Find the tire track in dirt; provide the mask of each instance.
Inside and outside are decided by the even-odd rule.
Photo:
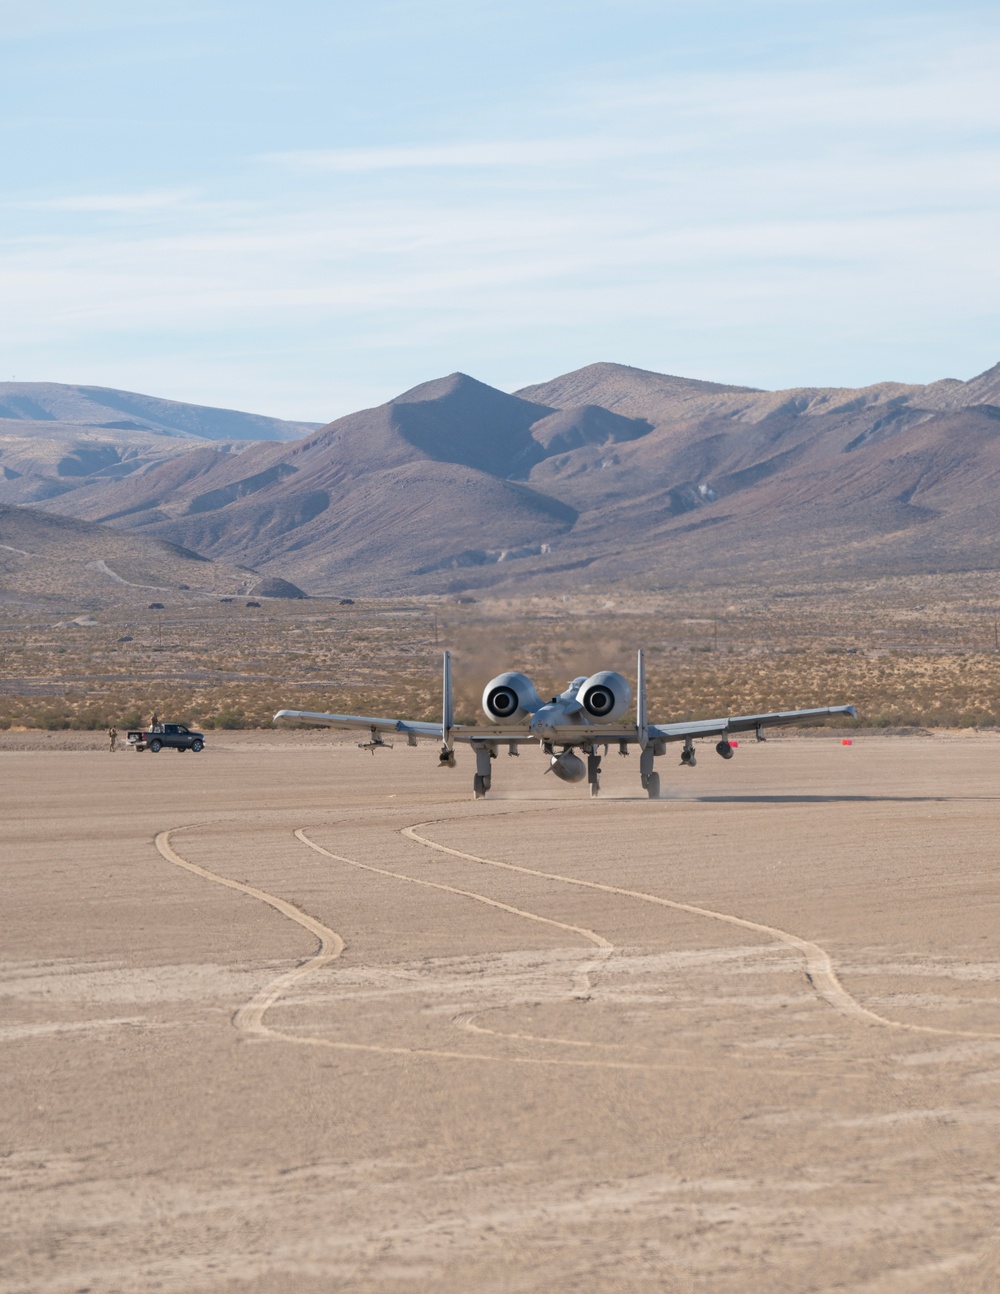
[[[516,1056],[423,1048],[357,1043],[318,1036],[290,1034],[270,1027],[263,1020],[264,1015],[290,987],[338,959],[345,948],[345,942],[339,934],[286,900],[258,888],[221,875],[184,858],[173,848],[170,837],[177,831],[197,829],[195,825],[160,831],[154,839],[155,848],[165,860],[208,881],[245,894],[271,907],[312,934],[319,942],[319,951],[265,986],[233,1015],[233,1024],[243,1035],[274,1039],[301,1045],[349,1051],[408,1057],[421,1056],[450,1060],[551,1067],[577,1067],[634,1071],[658,1071],[682,1068],[704,1069],[705,1065],[693,1066],[672,1064],[662,1065],[641,1062]],[[529,918],[589,936],[603,955],[609,956],[614,946],[595,933],[524,912],[480,895],[468,893],[469,897]],[[297,837],[315,851],[364,870],[440,889],[450,888],[437,883],[422,882],[330,853],[296,832]]]
[[[453,819],[435,819],[401,828],[402,835],[429,849],[475,863],[574,886],[616,895],[718,921],[768,936],[801,954],[805,961],[806,978],[817,994],[836,1010],[847,1016],[903,1031],[945,1036],[998,1039],[1000,1034],[952,1029],[907,1023],[885,1017],[865,1007],[844,988],[834,969],[831,957],[821,946],[785,930],[747,919],[636,890],[535,869],[521,865],[483,858],[439,843],[419,834],[419,829],[452,823]]]
[[[572,997],[579,1001],[590,1000],[590,975],[614,952],[614,945],[602,936],[589,929],[542,916],[489,897],[442,883],[416,878],[361,862],[333,853],[309,838],[302,828],[293,832],[299,841],[323,856],[359,869],[419,886],[434,889],[472,900],[517,916],[578,935],[595,946],[598,951],[589,961],[577,968],[572,978]],[[452,1022],[469,1032],[506,1039],[574,1046],[605,1046],[576,1040],[494,1030],[477,1023],[475,1018],[485,1012],[460,1013]]]
[[[159,832],[154,842],[159,853],[168,861],[214,883],[246,894],[268,905],[315,936],[319,942],[319,949],[314,955],[268,984],[234,1014],[233,1023],[240,1032],[253,1036],[281,1036],[263,1023],[264,1014],[292,985],[339,958],[345,946],[344,941],[340,935],[289,902],[260,889],[220,875],[184,858],[173,849],[170,840],[173,830],[191,830],[196,828],[188,827]]]

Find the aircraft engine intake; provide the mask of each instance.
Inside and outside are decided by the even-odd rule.
[[[567,750],[551,757],[551,770],[559,779],[569,783],[581,782],[587,775],[586,765],[582,759],[571,751]]]
[[[580,702],[589,716],[601,723],[613,722],[624,717],[632,702],[632,691],[627,681],[621,674],[610,671],[601,671],[586,679],[579,688],[576,699]]]
[[[717,753],[726,760],[733,758],[734,750],[728,740],[724,739],[717,744],[716,749]]]
[[[523,722],[542,704],[534,685],[528,677],[521,673],[507,672],[496,677],[487,684],[483,694],[482,707],[488,719],[495,723],[509,724]]]

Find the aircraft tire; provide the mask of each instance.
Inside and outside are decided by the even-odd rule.
[[[596,780],[590,783],[590,794],[592,798],[596,798],[599,794],[599,784]]]
[[[660,799],[660,776],[658,772],[654,772],[649,775],[647,786],[648,799]]]
[[[476,774],[474,777],[474,798],[477,800],[486,798],[487,784],[487,780],[483,775]]]

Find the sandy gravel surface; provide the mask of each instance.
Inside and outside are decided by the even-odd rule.
[[[653,803],[638,794],[638,759],[609,759],[602,799],[544,777],[538,753],[497,761],[493,799],[473,802],[468,754],[455,772],[436,769],[432,746],[366,755],[347,744],[228,735],[199,756],[0,747],[3,847],[0,1289],[4,1294],[151,1291],[326,1294],[330,1291],[736,1292],[830,1290],[893,1294],[1000,1289],[1000,736],[748,742],[725,764],[706,745],[694,771],[659,760],[670,798]]]
[[[334,744],[355,746],[359,738],[350,733],[335,733],[327,730],[311,729],[276,728],[272,729],[224,730],[206,730],[207,743],[215,750],[277,749],[310,747],[324,750]],[[0,732],[0,752],[75,751],[108,751],[108,737],[105,731],[67,730],[10,729]],[[118,754],[134,755],[125,742],[126,728],[119,729]]]

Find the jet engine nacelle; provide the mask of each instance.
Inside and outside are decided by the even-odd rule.
[[[581,782],[586,776],[587,770],[584,761],[570,750],[551,756],[551,770],[561,780],[571,783]]]
[[[482,708],[490,721],[506,724],[520,722],[528,718],[542,703],[532,682],[524,673],[506,672],[493,679],[487,684],[483,694]]]
[[[632,691],[627,681],[621,674],[610,671],[601,671],[584,680],[577,693],[576,697],[590,718],[600,723],[607,723],[621,719],[629,709],[632,699]]]

